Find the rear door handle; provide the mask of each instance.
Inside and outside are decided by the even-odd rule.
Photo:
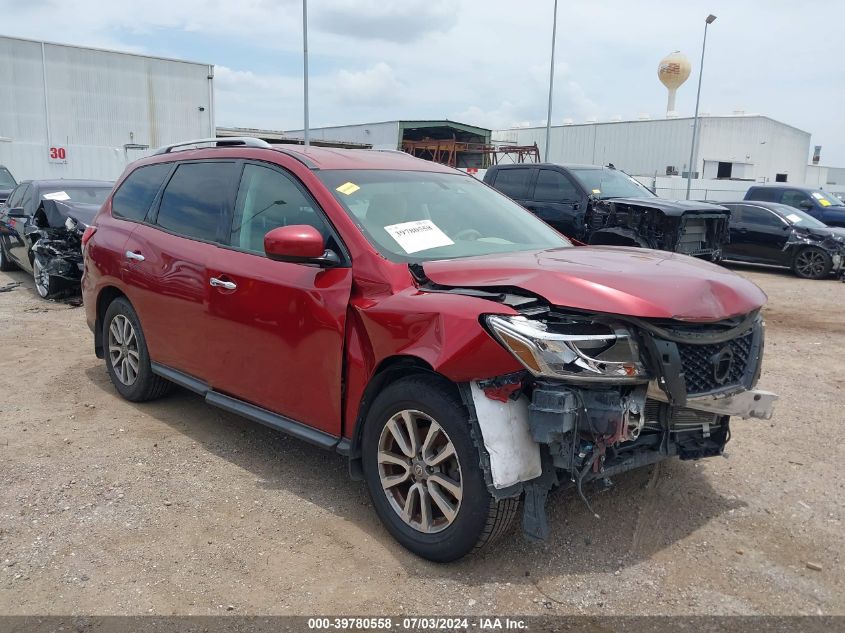
[[[128,259],[138,261],[144,261],[145,257],[139,253],[130,251],[126,251],[124,256]]]
[[[218,287],[223,288],[229,290],[236,290],[237,284],[233,282],[224,280],[217,278],[212,277],[210,280],[210,285],[213,287]]]

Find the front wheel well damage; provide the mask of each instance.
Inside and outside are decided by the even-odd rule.
[[[383,360],[375,370],[363,393],[351,437],[349,452],[349,468],[351,477],[355,480],[363,480],[362,456],[361,443],[364,425],[372,403],[381,391],[394,382],[403,378],[416,375],[431,375],[442,379],[445,385],[450,385],[458,393],[456,385],[434,370],[426,361],[414,356],[393,356]]]
[[[104,353],[102,336],[103,322],[104,318],[110,304],[116,299],[120,297],[127,297],[121,290],[113,286],[107,286],[100,291],[97,297],[96,310],[96,319],[94,333],[95,351],[97,358],[104,358]]]

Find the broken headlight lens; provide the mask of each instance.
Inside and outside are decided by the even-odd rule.
[[[645,382],[648,378],[648,373],[641,361],[638,346],[629,329],[620,324],[600,323],[587,320],[558,324],[551,328],[546,323],[519,316],[488,315],[484,318],[489,329],[494,335],[533,375],[538,376],[597,382]]]

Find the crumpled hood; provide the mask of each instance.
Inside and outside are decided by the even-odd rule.
[[[823,239],[826,238],[830,238],[836,240],[836,241],[845,243],[845,229],[833,227],[819,228],[806,228],[796,227],[805,232]]]
[[[695,201],[688,201],[670,200],[656,197],[642,198],[610,198],[602,200],[603,203],[611,203],[622,204],[632,206],[638,206],[657,209],[669,216],[680,216],[686,214],[697,214],[701,213],[712,214],[723,214],[727,217],[730,214],[727,208],[714,204]]]
[[[436,284],[459,287],[518,287],[540,296],[553,305],[588,311],[648,318],[671,318],[690,321],[716,321],[748,313],[761,307],[768,298],[755,284],[728,270],[710,263],[675,253],[627,247],[591,246],[514,253],[428,262],[424,264],[425,275]]]
[[[50,226],[54,228],[58,228],[63,226],[66,219],[69,217],[73,218],[85,226],[90,226],[100,208],[101,205],[71,201],[43,200],[42,205],[45,215]]]

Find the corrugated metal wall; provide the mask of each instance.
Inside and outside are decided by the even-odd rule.
[[[399,149],[399,121],[390,121],[368,124],[350,125],[314,128],[309,130],[310,137],[314,139],[370,144],[373,149]],[[304,130],[284,131],[285,135],[296,138],[302,138]]]
[[[667,166],[673,166],[680,172],[685,171],[689,158],[692,129],[692,118],[677,118],[558,126],[552,127],[550,161],[566,163],[611,164],[632,174],[644,175],[665,174]],[[776,173],[786,173],[790,182],[804,183],[811,134],[762,116],[701,117],[697,171],[702,172],[704,159],[753,163],[754,178],[774,181]],[[545,128],[521,128],[494,132],[494,139],[529,145],[536,141],[543,155],[545,144]]]
[[[128,162],[149,152],[126,149],[126,145],[148,145],[152,149],[164,144],[195,138],[209,137],[214,135],[212,78],[214,66],[69,46],[0,37],[0,162],[8,167],[18,179],[53,177],[115,179]],[[66,162],[50,161],[49,147],[63,147],[66,151]]]

